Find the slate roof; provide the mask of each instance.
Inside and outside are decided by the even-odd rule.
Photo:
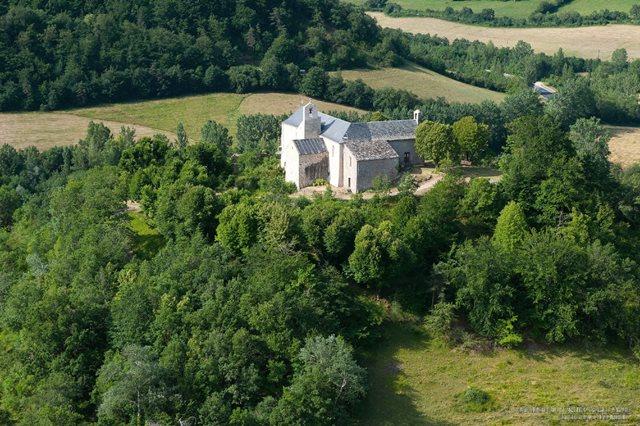
[[[325,144],[322,138],[312,138],[308,139],[304,139],[292,140],[299,154],[302,155],[319,154],[317,153],[327,152]]]
[[[392,120],[388,121],[379,121],[360,123],[352,123],[345,135],[348,140],[382,140],[389,141],[393,140],[414,139],[417,125],[414,120]]]
[[[347,131],[351,123],[329,115],[319,112],[317,113],[321,120],[321,134],[330,139],[342,143],[343,136]],[[286,124],[297,127],[301,124],[303,116],[304,106],[298,109],[283,122]]]
[[[345,143],[347,147],[358,161],[398,158],[398,154],[393,149],[387,141],[381,140],[347,140]]]

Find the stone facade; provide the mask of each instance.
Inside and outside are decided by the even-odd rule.
[[[319,112],[313,104],[308,103],[296,111],[282,123],[281,144],[281,165],[285,172],[285,179],[296,184],[300,188],[310,185],[317,179],[326,179],[333,187],[345,187],[354,192],[359,192],[369,189],[377,176],[385,175],[394,180],[400,167],[423,162],[415,152],[415,130],[420,118],[419,111],[414,112],[414,120],[399,120],[359,123],[351,123]]]

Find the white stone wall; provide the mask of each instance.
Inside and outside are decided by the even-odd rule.
[[[338,143],[330,139],[323,137],[327,150],[329,161],[329,182],[332,186],[339,187],[343,187],[343,164],[344,144]]]
[[[343,164],[343,179],[344,187],[350,190],[355,193],[357,189],[357,161],[347,146],[344,147]]]
[[[299,176],[299,164],[300,162],[299,155],[293,143],[293,140],[297,139],[297,128],[293,126],[283,123],[281,127],[281,152],[280,165],[285,171],[285,181],[292,182],[299,188],[300,187]]]

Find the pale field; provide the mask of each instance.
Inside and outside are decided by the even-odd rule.
[[[610,159],[613,163],[618,163],[624,168],[636,163],[640,162],[640,128],[615,126],[614,128],[612,125],[611,130],[613,135],[609,143],[609,147],[611,152]]]
[[[368,12],[381,26],[399,29],[409,32],[436,35],[447,38],[451,41],[458,39],[478,40],[484,42],[492,41],[494,45],[502,47],[512,47],[520,40],[527,42],[537,51],[553,54],[561,47],[567,55],[591,58],[609,59],[613,51],[619,48],[626,48],[630,58],[640,58],[640,26],[630,25],[614,25],[566,28],[503,28],[468,25],[434,18],[412,17],[394,18],[378,12]]]
[[[120,122],[82,117],[67,113],[0,113],[0,145],[9,144],[19,149],[34,146],[41,150],[45,150],[54,146],[62,146],[75,144],[86,135],[87,128],[90,121],[99,122],[107,126],[113,134],[118,134],[123,126],[133,128],[138,137],[151,136],[158,133],[164,134],[171,138],[175,138],[173,134],[144,126]]]
[[[175,131],[179,122],[183,122],[188,136],[191,140],[199,140],[200,130],[207,120],[214,120],[229,128],[231,133],[235,134],[238,115],[259,113],[272,114],[285,114],[291,112],[310,99],[302,95],[277,93],[241,94],[220,93],[212,94],[128,103],[115,104],[57,112],[0,113],[0,145],[7,143],[21,149],[33,145],[43,150],[55,146],[75,144],[85,136],[89,121],[103,122],[117,135],[123,125],[134,128],[137,136],[141,137],[161,133],[166,135],[171,139],[175,139]],[[314,101],[321,110],[363,111],[357,109],[321,101]]]
[[[367,69],[357,70],[347,70],[339,72],[343,78],[350,80],[362,79],[365,83],[376,89],[388,87],[410,91],[423,99],[443,97],[450,102],[479,103],[485,100],[491,100],[498,103],[504,99],[504,94],[460,82],[415,64],[410,64],[402,68]]]

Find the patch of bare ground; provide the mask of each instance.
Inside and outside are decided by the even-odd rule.
[[[510,28],[488,27],[470,25],[433,18],[417,17],[405,17],[397,18],[388,16],[380,12],[367,12],[383,27],[401,29],[408,32],[436,35],[447,38],[451,41],[457,39],[478,40],[484,42],[492,42],[497,46],[513,46],[520,40],[527,42],[537,51],[554,54],[560,47],[569,55],[591,58],[609,59],[613,51],[619,48],[626,48],[630,58],[640,58],[640,26],[632,25],[608,25],[583,27],[539,28]]]
[[[613,135],[609,143],[610,153],[611,151],[610,160],[611,162],[620,164],[624,168],[640,162],[640,128],[615,126],[610,128]]]
[[[86,136],[87,127],[90,121],[99,122],[110,128],[113,134],[118,134],[123,126],[129,127],[134,129],[137,137],[151,136],[158,133],[164,134],[171,139],[176,138],[172,133],[143,126],[105,120],[87,118],[65,113],[4,113],[0,114],[0,145],[7,144],[11,145],[18,149],[30,146],[35,146],[40,150],[45,150],[54,146],[73,145]]]

